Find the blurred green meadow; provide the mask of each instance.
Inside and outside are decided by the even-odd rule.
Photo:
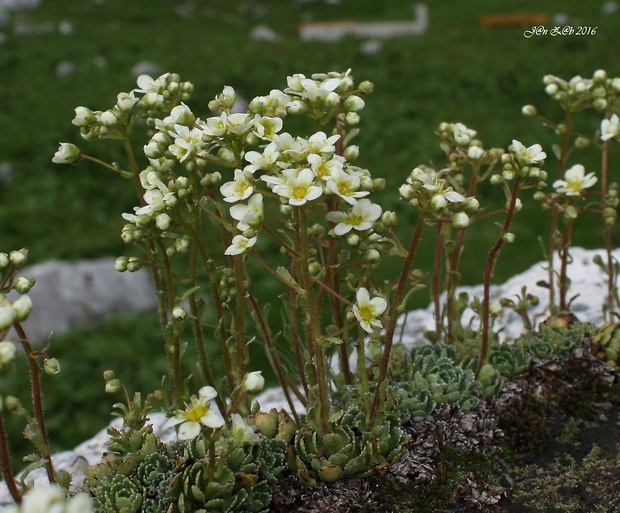
[[[461,122],[476,130],[485,147],[506,147],[515,137],[527,145],[540,142],[549,155],[546,168],[553,177],[557,163],[550,146],[557,142],[554,133],[521,115],[521,106],[531,103],[557,121],[563,113],[544,93],[543,76],[550,73],[568,79],[577,74],[587,77],[601,67],[612,76],[620,76],[620,10],[603,15],[604,1],[556,0],[506,0],[502,2],[446,0],[429,3],[429,29],[425,35],[380,40],[372,53],[363,39],[348,37],[336,43],[300,40],[296,29],[301,22],[352,19],[363,21],[412,19],[414,2],[377,2],[373,0],[343,0],[339,2],[278,0],[191,0],[43,0],[38,8],[10,12],[0,28],[0,170],[0,252],[29,247],[31,263],[52,259],[77,259],[120,255],[127,251],[119,236],[124,222],[120,215],[136,205],[132,187],[125,181],[86,162],[77,168],[50,163],[59,141],[76,143],[88,154],[109,161],[125,162],[120,146],[112,141],[86,143],[71,122],[77,105],[103,110],[114,104],[118,92],[134,89],[136,65],[151,62],[150,74],[176,72],[196,86],[189,106],[201,117],[206,117],[208,101],[229,84],[245,99],[286,87],[286,75],[351,69],[356,80],[370,79],[376,86],[362,114],[359,164],[387,181],[387,187],[373,200],[399,213],[399,235],[408,241],[415,219],[398,199],[397,188],[416,165],[442,161],[435,130],[441,121]],[[141,314],[122,319],[111,319],[102,326],[83,332],[53,337],[52,353],[66,365],[63,374],[47,380],[53,390],[46,402],[53,416],[51,437],[56,449],[69,447],[107,424],[113,398],[103,395],[102,370],[113,367],[122,379],[147,392],[159,386],[163,359],[144,361],[143,354],[155,354],[159,344],[158,326],[151,314]],[[544,258],[537,236],[544,233],[547,220],[533,200],[526,205],[513,224],[518,243],[504,249],[495,273],[498,282]],[[566,13],[565,25],[597,27],[595,36],[523,36],[528,26],[481,28],[482,15],[529,12]],[[480,283],[486,254],[498,234],[492,225],[474,226],[469,227],[462,271],[464,283]],[[598,248],[602,243],[602,228],[598,219],[584,219],[576,226],[575,244]],[[427,270],[432,268],[433,237],[429,233],[414,266]],[[4,380],[0,394],[15,394],[16,386],[27,392],[23,372],[15,372]],[[570,161],[583,163],[588,171],[598,171],[601,165],[595,152],[585,149]],[[497,190],[486,188],[478,199],[488,209],[503,204]],[[279,41],[253,40],[250,32],[261,24],[277,33]],[[594,131],[600,119],[584,118],[582,130]],[[77,412],[81,412],[69,437],[62,429]],[[611,157],[613,177],[620,158],[616,147]],[[425,306],[430,298],[423,292],[416,298],[416,306]],[[269,299],[269,284],[260,287]]]

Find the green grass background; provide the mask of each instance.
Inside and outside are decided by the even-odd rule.
[[[0,183],[0,252],[28,246],[32,263],[54,258],[74,259],[121,255],[125,250],[119,236],[123,222],[119,213],[130,211],[135,202],[131,187],[124,181],[92,166],[57,166],[50,162],[59,141],[76,143],[92,156],[123,163],[123,154],[113,142],[84,143],[70,122],[76,105],[103,110],[114,104],[117,92],[134,88],[133,66],[140,61],[153,61],[162,72],[173,71],[196,85],[190,107],[204,117],[209,99],[230,84],[246,99],[286,86],[286,75],[352,69],[356,80],[370,79],[376,86],[362,114],[359,163],[387,180],[387,188],[378,201],[399,213],[400,233],[406,239],[416,218],[398,201],[397,188],[415,165],[442,159],[434,132],[440,121],[459,121],[477,130],[486,147],[507,146],[514,137],[529,145],[540,141],[549,155],[547,169],[554,174],[557,161],[550,155],[554,134],[520,114],[521,105],[532,103],[555,120],[563,113],[543,92],[542,77],[549,73],[568,78],[578,74],[589,77],[599,67],[620,77],[620,12],[602,16],[602,1],[540,0],[445,0],[428,3],[431,18],[427,35],[383,40],[380,53],[371,56],[361,52],[361,40],[349,37],[337,43],[301,42],[296,27],[302,21],[410,19],[413,15],[412,1],[343,0],[335,6],[319,1],[301,4],[290,0],[252,1],[197,0],[184,2],[169,0],[44,0],[38,9],[15,12],[5,29],[6,39],[0,47],[0,162],[11,162],[13,180]],[[113,367],[131,386],[149,391],[159,385],[163,360],[152,356],[160,343],[156,324],[149,313],[112,320],[87,331],[54,337],[53,353],[65,364],[63,374],[46,380],[50,391],[47,402],[55,448],[69,447],[108,423],[112,398],[102,395],[101,371]],[[596,36],[523,37],[526,27],[482,28],[479,22],[481,15],[525,12],[568,13],[571,25],[597,27]],[[519,243],[505,249],[495,272],[500,281],[541,259],[542,255],[537,238],[546,222],[537,205],[526,205],[513,226]],[[485,257],[498,232],[488,226],[470,228],[462,272],[465,283],[480,282]],[[598,220],[584,218],[574,242],[596,248],[602,241]],[[19,367],[3,379],[0,393],[28,396],[24,370]],[[251,40],[250,31],[258,24],[268,25],[282,37],[278,43]],[[432,237],[428,235],[415,264],[422,268],[431,269]],[[574,160],[597,172],[600,158],[588,149]],[[74,64],[74,73],[57,77],[56,68],[65,60]],[[16,35],[10,26],[39,28],[39,34]],[[583,130],[595,128],[601,119],[584,116]],[[58,31],[59,23],[70,21],[74,33],[65,36]],[[612,151],[612,176],[617,176],[619,151]],[[493,202],[493,190],[482,190],[480,203]],[[429,298],[420,296],[418,303],[424,305]],[[21,425],[13,420],[17,434]]]

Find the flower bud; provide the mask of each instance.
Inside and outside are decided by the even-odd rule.
[[[340,103],[340,98],[339,94],[333,91],[332,90],[325,98],[324,103],[327,108],[333,108],[337,107]]]
[[[469,216],[464,212],[456,212],[452,218],[452,224],[454,228],[460,229],[464,229],[469,226],[470,222]]]
[[[599,69],[595,71],[593,75],[593,79],[597,81],[602,81],[606,80],[607,76],[607,72],[603,69]]]
[[[579,136],[575,139],[574,143],[577,148],[581,149],[585,148],[590,145],[590,141],[587,137]]]
[[[570,205],[565,208],[564,213],[564,218],[568,220],[572,219],[573,220],[577,218],[578,216],[578,212],[576,208],[572,205]]]
[[[306,103],[300,100],[295,100],[288,103],[286,108],[288,113],[292,115],[301,115],[305,113],[307,109]]]
[[[113,111],[109,110],[102,112],[101,116],[100,117],[101,121],[105,126],[112,127],[118,124],[118,119],[116,115]]]
[[[360,121],[360,117],[358,113],[356,112],[348,112],[345,117],[345,121],[347,125],[353,126],[357,126],[358,125]]]
[[[608,104],[606,99],[602,98],[600,98],[593,101],[593,108],[599,111],[604,111],[607,107]]]
[[[360,239],[359,235],[355,234],[349,234],[347,238],[347,243],[351,246],[355,247],[360,244]]]
[[[121,256],[116,259],[114,265],[115,270],[119,272],[123,272],[127,270],[127,266],[129,259],[125,256]]]
[[[471,196],[466,198],[461,204],[460,206],[465,213],[469,214],[473,214],[477,212],[480,206],[479,201],[475,197]]]
[[[359,155],[359,147],[356,145],[352,145],[345,148],[344,153],[344,157],[350,162],[354,161]]]
[[[142,268],[142,263],[139,258],[135,257],[133,257],[129,258],[126,269],[130,272],[135,272]]]
[[[470,146],[468,150],[468,158],[472,160],[478,160],[484,157],[485,153],[484,149],[478,146]]]
[[[21,294],[25,294],[29,292],[34,285],[36,280],[34,278],[24,277],[23,276],[15,279],[13,283],[13,288]]]
[[[352,95],[347,97],[344,101],[343,106],[346,111],[351,112],[358,112],[362,110],[365,106],[365,102],[362,98],[356,95]]]
[[[381,221],[384,227],[387,228],[395,227],[397,224],[397,215],[395,212],[389,211],[385,211],[382,215]]]
[[[105,392],[108,393],[115,393],[121,390],[122,386],[122,384],[120,380],[115,378],[110,380],[106,382],[105,387]]]
[[[527,117],[533,117],[537,115],[537,111],[536,107],[530,104],[522,107],[522,114]]]
[[[512,170],[505,170],[502,172],[502,176],[505,181],[510,181],[514,179],[515,177],[515,172]]]
[[[29,296],[23,295],[13,302],[12,306],[15,311],[16,316],[16,320],[21,321],[19,322],[26,320],[32,310],[32,302]]]
[[[103,377],[105,381],[109,381],[115,378],[116,376],[115,372],[112,370],[108,370],[110,369],[106,370],[105,370],[103,374]]]
[[[502,238],[503,238],[504,242],[508,243],[512,243],[514,242],[516,238],[515,234],[511,232],[508,232],[504,234]]]
[[[380,254],[377,250],[373,249],[369,249],[364,253],[363,257],[363,261],[368,264],[374,264],[378,263],[381,259],[381,255]]]
[[[172,310],[171,314],[173,319],[177,321],[181,321],[185,319],[187,315],[186,309],[179,305],[176,305]]]
[[[9,257],[6,253],[0,253],[0,269],[1,269],[8,266],[10,262]]]
[[[374,89],[374,85],[372,82],[368,81],[363,81],[358,85],[358,89],[362,92],[366,94],[371,94]]]
[[[171,221],[171,219],[169,215],[165,213],[160,213],[155,219],[155,223],[158,229],[164,231],[168,229],[170,225]]]
[[[87,127],[95,122],[96,120],[94,113],[88,108],[79,106],[75,108],[75,117],[72,121],[72,124],[79,127]]]
[[[246,374],[242,384],[243,389],[248,393],[255,394],[262,391],[264,387],[265,383],[265,379],[262,375],[262,371],[256,371]]]
[[[5,305],[0,305],[0,332],[6,330],[12,326],[16,319],[16,312],[12,305],[8,304],[3,304]]]
[[[59,149],[56,152],[52,159],[52,162],[58,164],[74,164],[80,161],[81,156],[81,152],[78,147],[73,144],[69,143],[60,143]]]
[[[0,344],[0,367],[4,367],[4,366],[8,365],[14,361],[17,349],[14,343],[10,341],[2,341]]]
[[[28,255],[28,249],[22,249],[18,251],[12,251],[9,255],[9,259],[12,265],[18,268],[22,267],[26,264]]]
[[[496,174],[495,174],[490,177],[490,183],[493,185],[500,185],[504,183],[505,181],[502,175]]]
[[[61,366],[59,361],[55,358],[45,358],[44,361],[44,371],[49,375],[55,375],[61,372]]]
[[[321,263],[317,261],[313,261],[315,262],[310,263],[308,267],[309,272],[311,276],[315,277],[318,276],[323,269],[323,267]]]
[[[2,404],[3,408],[8,412],[14,412],[22,407],[22,403],[17,397],[13,396],[7,396],[3,399]]]

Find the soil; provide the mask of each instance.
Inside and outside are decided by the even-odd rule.
[[[620,381],[618,373],[580,348],[567,358],[532,362],[526,377],[508,382],[497,400],[490,404],[484,403],[473,412],[464,412],[453,406],[440,407],[430,418],[414,420],[406,429],[410,440],[399,462],[364,479],[349,479],[313,487],[302,486],[294,475],[283,476],[274,495],[272,513],[428,513],[489,512],[504,513],[620,513]]]

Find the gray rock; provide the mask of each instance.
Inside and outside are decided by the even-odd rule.
[[[107,316],[117,314],[126,314],[138,311],[154,309],[156,305],[156,297],[153,285],[147,270],[131,273],[120,273],[114,269],[114,258],[72,262],[50,261],[21,269],[19,275],[33,278],[37,281],[28,294],[33,302],[33,311],[23,325],[32,342],[41,342],[48,338],[51,333],[60,333],[99,322]]]

